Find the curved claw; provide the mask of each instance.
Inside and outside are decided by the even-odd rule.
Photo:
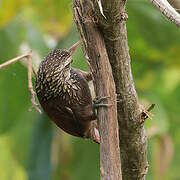
[[[106,96],[102,97],[96,97],[93,101],[93,106],[92,104],[93,108],[93,112],[96,117],[97,115],[97,111],[96,113],[97,108],[102,107],[108,107],[112,106],[112,104],[102,103],[102,101],[106,100],[111,97],[109,96]]]
[[[98,104],[105,100],[108,100],[106,99],[110,98],[110,96],[106,96],[102,97],[96,97],[93,101],[94,104]]]

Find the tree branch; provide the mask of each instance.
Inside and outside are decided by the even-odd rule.
[[[170,21],[174,23],[179,27],[180,27],[180,14],[171,6],[167,0],[149,0],[155,5],[153,6],[157,7],[160,12],[167,17]]]
[[[173,6],[175,10],[179,13],[180,13],[180,1],[178,0],[168,0],[169,4],[171,4],[172,8]]]
[[[148,169],[147,154],[147,140],[143,124],[144,120],[141,119],[143,111],[139,105],[137,95],[134,84],[131,70],[129,50],[128,45],[126,25],[127,15],[125,11],[126,0],[101,0],[104,16],[101,13],[97,2],[95,6],[95,10],[96,18],[106,45],[106,47],[111,65],[114,78],[116,86],[116,92],[118,95],[118,100],[119,102],[117,106],[118,114],[119,130],[121,157],[121,161],[122,175],[123,179],[128,180],[144,180]]]
[[[27,57],[30,53],[26,54],[24,54],[16,57],[5,62],[1,64],[0,65],[0,69],[2,69],[8,67],[8,66],[17,62]]]
[[[34,95],[35,93],[33,89],[32,80],[32,52],[22,55],[16,57],[7,61],[2,64],[0,64],[0,70],[7,67],[12,64],[13,64],[25,58],[27,59],[27,64],[28,80],[28,89],[30,94],[32,106],[37,112],[41,113],[41,111],[38,106],[38,105],[35,100],[35,96]]]
[[[115,90],[115,86],[112,74],[112,72],[104,42],[103,38],[95,22],[93,9],[93,2],[88,0],[74,0],[74,18],[78,28],[83,44],[84,48],[84,52],[88,60],[93,77],[96,95],[100,97],[104,97],[108,96],[106,104],[112,105],[108,107],[100,107],[98,112],[99,128],[101,138],[100,149],[100,160],[101,180],[122,180],[121,173],[120,153],[119,144],[118,133],[117,110],[116,97]]]

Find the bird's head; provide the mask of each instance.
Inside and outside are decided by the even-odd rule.
[[[44,60],[44,64],[46,67],[47,71],[53,72],[56,73],[61,72],[65,72],[69,70],[70,70],[72,62],[72,56],[78,46],[79,46],[80,42],[79,40],[78,42],[73,45],[69,50],[59,49],[52,50],[45,58]]]

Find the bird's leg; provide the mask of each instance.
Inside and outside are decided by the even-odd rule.
[[[107,96],[103,96],[105,97],[96,97],[93,101],[93,106],[92,104],[93,108],[93,112],[96,117],[97,115],[97,110],[96,112],[97,108],[102,107],[108,107],[112,106],[112,104],[102,103],[102,101],[106,100],[111,97]]]
[[[107,96],[103,96],[105,97],[96,97],[93,101],[93,105],[95,108],[102,107],[108,107],[113,105],[111,104],[105,104],[101,102],[105,100],[106,100],[111,97]]]
[[[105,96],[103,97],[96,97],[93,101],[93,111],[94,117],[97,117],[97,108],[102,107],[109,107],[113,105],[111,104],[104,103],[102,102],[106,100],[111,97],[108,96]],[[91,122],[91,126],[89,134],[90,138],[95,142],[99,144],[100,144],[100,135],[99,133],[97,120]]]

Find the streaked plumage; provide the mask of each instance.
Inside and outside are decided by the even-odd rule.
[[[91,126],[91,121],[96,119],[93,113],[92,104],[92,99],[88,83],[82,73],[78,70],[71,68],[72,58],[72,54],[70,51],[57,49],[50,52],[41,63],[38,70],[37,74],[36,83],[36,90],[37,96],[41,105],[44,110],[48,115],[56,124],[59,127],[68,133],[75,136],[91,138],[91,131],[90,124]]]

